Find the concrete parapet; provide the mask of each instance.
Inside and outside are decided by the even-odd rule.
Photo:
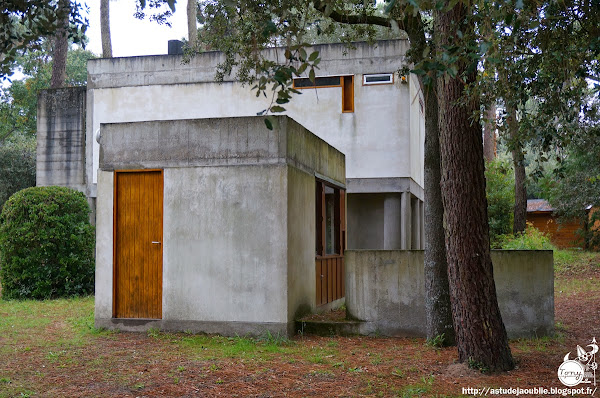
[[[346,270],[346,304],[349,314],[354,318],[364,321],[360,327],[360,334],[377,334],[393,336],[425,336],[425,304],[424,251],[349,250],[345,252]],[[522,251],[500,250],[492,252],[495,280],[501,314],[510,338],[543,336],[552,334],[554,330],[554,290],[553,255],[552,251]]]

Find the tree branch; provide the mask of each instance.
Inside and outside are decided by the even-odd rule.
[[[341,13],[336,10],[328,10],[327,5],[325,1],[320,1],[315,4],[315,9],[325,16],[330,18],[334,21],[340,23],[352,25],[357,24],[361,24],[376,25],[386,27],[392,27],[392,20],[388,18],[371,15],[359,16],[360,15],[345,14]]]

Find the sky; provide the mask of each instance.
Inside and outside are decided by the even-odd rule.
[[[145,19],[141,21],[134,17],[135,7],[135,0],[112,0],[110,4],[111,33],[113,56],[118,57],[167,54],[168,40],[187,38],[187,21],[186,12],[187,0],[177,0],[176,9],[171,19],[172,28]],[[82,0],[89,8],[89,26],[86,34],[91,40],[85,48],[100,56],[102,52],[100,33],[100,0]]]

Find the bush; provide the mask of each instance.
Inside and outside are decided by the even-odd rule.
[[[84,195],[80,192],[64,187],[33,187],[17,192],[6,202],[0,217],[0,281],[2,285],[2,297],[6,299],[45,299],[89,294],[93,292],[94,282],[94,229],[89,222],[90,210]]]
[[[488,204],[488,217],[490,236],[490,241],[493,248],[499,247],[499,240],[501,236],[512,233],[514,213],[515,194],[514,193],[514,174],[508,161],[496,160],[487,163],[485,172],[486,180],[486,193]]]
[[[557,250],[552,244],[548,236],[530,224],[528,224],[524,233],[520,233],[515,235],[510,234],[499,237],[499,244],[502,249],[515,250]]]
[[[0,145],[0,209],[9,197],[16,192],[25,188],[35,186],[36,182],[36,143],[35,138],[17,135],[11,138],[11,140]]]

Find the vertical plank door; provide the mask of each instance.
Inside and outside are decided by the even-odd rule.
[[[115,172],[114,261],[114,275],[113,310],[115,318],[133,318],[162,319],[162,250],[163,196],[163,171],[137,171],[135,172]]]

